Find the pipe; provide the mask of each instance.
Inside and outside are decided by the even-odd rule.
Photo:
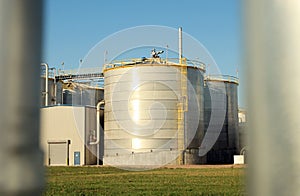
[[[95,142],[91,142],[88,144],[92,145],[96,145],[99,144],[100,140],[100,107],[105,104],[105,101],[103,100],[99,102],[98,101],[97,108],[97,120],[96,118],[97,122],[97,138]]]
[[[300,195],[300,159],[299,155],[300,147],[300,119],[299,121],[300,111],[298,105],[300,98],[300,92],[299,88],[300,80],[300,61],[299,57],[300,45],[300,0],[281,1],[277,0],[252,0],[250,1],[244,1],[245,21],[245,35],[246,57],[248,89],[247,97],[248,101],[249,126],[247,131],[249,134],[249,171],[247,174],[249,186],[249,195],[262,195],[266,196],[277,195]]]
[[[103,100],[99,102],[98,103],[96,109],[97,107],[97,118],[96,116],[97,126],[96,124],[97,128],[97,138],[95,142],[90,142],[90,145],[97,145],[97,165],[99,165],[99,153],[100,155],[99,151],[100,153],[99,145],[98,145],[100,142],[100,133],[101,135],[100,130],[100,107],[105,104],[104,100]]]
[[[42,49],[42,34],[43,4],[43,0],[0,0],[0,90],[1,94],[0,99],[0,177],[0,195],[42,195],[42,191],[44,184],[44,177],[43,154],[39,147],[40,107],[40,66]]]
[[[179,48],[178,50],[179,56],[179,63],[182,64],[182,27],[179,27],[179,38],[178,36],[179,40],[179,46],[178,44]]]
[[[51,70],[55,70],[54,73],[54,105],[58,104],[57,103],[57,87],[56,78],[55,80],[56,73],[57,71],[55,67],[51,68]]]
[[[48,93],[49,95],[48,90],[48,86],[49,72],[49,67],[47,63],[41,63],[41,66],[45,66],[46,71],[45,76],[45,106],[48,106]]]

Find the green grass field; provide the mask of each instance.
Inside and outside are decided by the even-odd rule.
[[[245,195],[245,183],[244,178],[245,172],[245,168],[236,168],[230,167],[224,168],[220,167],[212,168],[165,168],[139,172],[122,170],[110,167],[46,167],[47,181],[45,195],[231,195]]]

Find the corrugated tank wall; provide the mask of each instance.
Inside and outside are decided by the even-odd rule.
[[[202,164],[206,162],[206,157],[199,157],[198,154],[199,148],[203,138],[204,134],[204,75],[204,70],[192,67],[188,67],[187,72],[188,81],[192,87],[189,88],[188,105],[188,111],[198,110],[199,114],[198,116],[191,112],[186,112],[185,127],[185,138],[187,142],[191,136],[191,142],[186,145],[185,156],[184,158],[185,164]],[[195,102],[191,101],[192,97],[196,97],[198,106],[194,106]],[[197,127],[193,127],[193,126],[197,125],[193,121],[198,121]],[[195,128],[198,130],[194,131]]]
[[[208,126],[212,127],[222,127],[220,134],[216,142],[212,148],[207,154],[207,163],[213,164],[228,163],[233,163],[233,155],[238,154],[239,146],[238,118],[238,106],[237,89],[238,83],[230,81],[222,80],[213,80],[207,79],[205,82],[206,84],[204,88],[204,128],[206,133]],[[221,105],[216,109],[226,114],[224,119],[219,119],[211,122],[212,105],[211,94],[214,94],[215,97],[221,96],[225,96],[225,103]],[[225,87],[225,92],[221,89]],[[219,131],[211,129],[213,131]]]
[[[177,68],[170,66],[143,65],[138,67],[122,67],[106,71],[104,74],[105,78],[105,106],[104,157],[104,164],[115,165],[162,165],[176,160],[178,153],[178,137],[177,133],[178,127],[178,102],[180,99],[180,73]]]
[[[114,68],[104,72],[105,80],[105,103],[104,160],[104,164],[117,165],[154,165],[177,164],[193,164],[200,163],[201,159],[198,156],[198,149],[204,133],[203,116],[203,71],[197,68],[187,67],[186,66],[153,64],[147,65],[143,64],[138,66],[127,66]]]
[[[98,102],[104,99],[104,90],[102,89],[88,89],[70,88],[64,88],[63,91],[63,104],[69,105],[73,105],[92,106],[96,106]]]
[[[62,102],[62,83],[63,82],[59,81],[56,83],[55,83],[53,78],[49,78],[48,81],[48,105],[51,106],[49,105],[61,104]],[[45,77],[41,77],[40,79],[41,89],[41,103],[40,101],[41,106],[45,106],[45,93],[44,95],[45,89]]]

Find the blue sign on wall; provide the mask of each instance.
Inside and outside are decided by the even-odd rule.
[[[76,151],[78,152],[74,152],[74,165],[80,165],[80,152]]]

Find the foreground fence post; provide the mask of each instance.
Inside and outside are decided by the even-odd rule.
[[[41,194],[43,183],[43,176],[42,153],[39,148],[39,122],[40,78],[41,37],[42,25],[42,0],[0,0],[0,98],[0,195],[34,195]]]
[[[249,126],[248,131],[250,135],[250,150],[248,179],[250,195],[300,195],[300,108],[299,104],[300,98],[300,16],[300,0],[294,0],[283,1],[277,0],[250,0],[244,2],[245,20],[246,47],[247,79],[249,83],[248,88]]]

